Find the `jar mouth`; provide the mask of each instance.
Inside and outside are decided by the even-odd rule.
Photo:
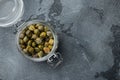
[[[52,54],[54,54],[58,46],[58,39],[57,34],[52,26],[48,23],[44,21],[36,20],[33,20],[26,22],[19,26],[18,33],[17,32],[17,37],[16,42],[17,40],[16,44],[17,42],[17,47],[20,53],[27,58],[33,61],[38,62],[44,61],[48,59]],[[34,24],[38,24],[36,23],[41,23],[47,25],[48,25],[48,26],[51,31],[53,35],[54,41],[53,47],[50,53],[47,54],[47,55],[40,58],[34,58],[27,55],[21,50],[19,43],[19,38],[21,31],[25,29],[28,25]]]
[[[24,7],[23,0],[0,0],[0,13],[1,11],[0,18],[0,27],[8,27],[16,23],[18,22],[16,21],[19,21],[22,16],[24,11]]]

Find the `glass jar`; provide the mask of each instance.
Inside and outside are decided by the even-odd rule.
[[[62,61],[63,60],[60,53],[56,52],[56,50],[58,46],[58,37],[56,32],[50,23],[44,21],[36,20],[30,20],[32,21],[25,22],[21,25],[19,26],[17,36],[15,37],[17,37],[16,41],[18,49],[22,55],[31,60],[37,62],[47,61],[47,63],[54,67],[58,66]],[[54,40],[54,44],[52,49],[50,53],[47,55],[41,58],[34,58],[27,55],[21,50],[19,43],[19,37],[21,32],[28,26],[32,24],[38,24],[36,23],[41,23],[48,26],[53,35]]]

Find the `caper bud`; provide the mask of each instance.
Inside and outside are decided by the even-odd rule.
[[[28,50],[27,49],[23,49],[24,54],[25,53],[28,53]]]
[[[46,32],[42,32],[40,35],[40,37],[44,37],[42,38],[46,37]]]
[[[24,44],[24,41],[21,39],[19,39],[19,44]]]
[[[32,42],[32,46],[35,47],[36,45],[36,43],[34,42]]]
[[[37,47],[35,47],[35,51],[38,52],[41,50]]]
[[[27,44],[27,45],[31,46],[32,42],[32,40],[29,40]]]
[[[50,51],[51,50],[47,47],[45,47],[43,48],[44,52],[48,54]]]
[[[43,49],[43,45],[38,45],[38,47],[41,51]]]
[[[37,37],[36,33],[35,35],[34,33],[32,36],[32,39],[36,39]]]
[[[51,36],[52,34],[52,32],[51,31],[47,31],[47,36]]]
[[[30,37],[32,36],[32,34],[30,30],[27,30],[26,33],[27,36]]]
[[[22,39],[23,39],[25,35],[22,33],[21,33],[19,37]]]
[[[35,42],[38,44],[40,44],[42,41],[42,39],[40,38],[36,38]]]
[[[37,53],[37,54],[40,59],[43,55],[43,51],[41,51]]]
[[[26,35],[30,34],[30,32],[32,31],[28,30],[26,31]]]
[[[50,39],[49,42],[50,45],[53,45],[54,41],[53,39]]]
[[[48,42],[45,42],[44,46],[46,47],[50,44]]]
[[[38,29],[35,29],[34,32],[34,34],[38,35],[40,33]]]
[[[34,31],[35,28],[34,25],[30,25],[28,28],[29,30]]]
[[[27,50],[31,53],[35,52],[34,51],[34,48],[31,47]]]
[[[49,45],[48,48],[51,49],[54,47],[51,45]]]
[[[29,39],[26,35],[23,39],[24,42],[27,42]]]
[[[26,48],[27,52],[31,46],[28,45]]]
[[[41,32],[43,29],[44,29],[42,25],[39,25],[38,28]]]

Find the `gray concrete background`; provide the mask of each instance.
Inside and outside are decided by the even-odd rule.
[[[16,26],[11,27],[7,28],[0,28],[0,79],[3,80],[120,80],[120,55],[119,53],[120,41],[119,37],[120,33],[120,0],[24,0],[25,8],[25,12],[23,16],[21,21],[16,24],[18,26],[24,21],[30,20],[33,19],[38,19],[42,20],[49,21],[53,24],[56,31],[57,31],[59,38],[59,42],[60,40],[58,51],[63,55],[64,61],[60,66],[55,69],[49,68],[51,67],[46,64],[46,62],[38,63],[33,62],[25,58],[18,52],[15,41],[16,40],[16,36],[14,32],[16,28]]]

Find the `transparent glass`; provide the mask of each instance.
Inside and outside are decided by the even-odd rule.
[[[19,27],[17,35],[17,40],[16,38],[17,43],[16,41],[18,49],[20,52],[21,53],[27,58],[33,61],[38,62],[47,60],[52,54],[55,54],[55,52],[58,46],[58,38],[56,33],[54,29],[50,24],[43,21],[37,20],[30,20],[32,21],[25,22]],[[28,25],[32,24],[36,24],[37,23],[41,23],[47,25],[48,25],[48,26],[52,33],[54,38],[54,44],[52,49],[50,53],[47,55],[41,58],[33,58],[29,56],[24,54],[24,53],[21,49],[19,45],[19,36],[22,30],[26,28]]]
[[[24,11],[24,7],[23,0],[0,0],[0,27],[8,27],[16,23],[18,22],[16,21],[19,21],[22,16]]]

